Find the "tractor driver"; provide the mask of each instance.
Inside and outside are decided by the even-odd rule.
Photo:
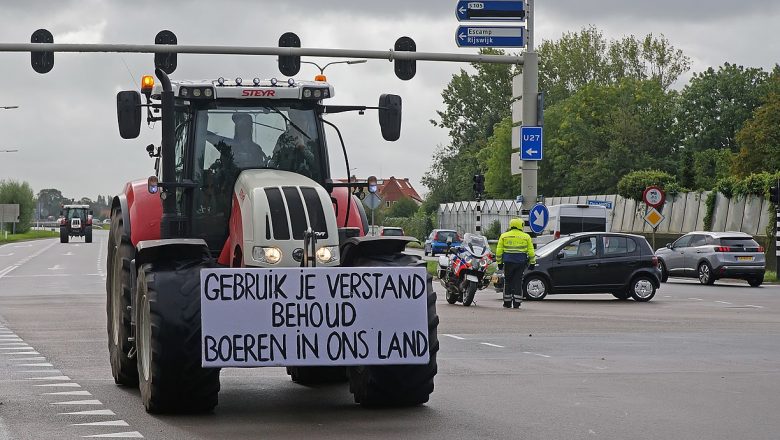
[[[253,130],[253,120],[251,115],[246,113],[233,113],[232,120],[234,124],[234,136],[232,139],[217,134],[210,131],[206,131],[206,140],[217,148],[223,156],[232,156],[232,161],[236,167],[241,169],[252,168],[263,168],[269,159],[260,145],[254,142],[252,138]]]
[[[319,172],[313,150],[317,148],[316,141],[316,129],[312,128],[313,122],[301,112],[292,111],[288,114],[290,119],[284,132],[278,138],[271,158],[268,163],[268,167],[294,172],[318,180]]]

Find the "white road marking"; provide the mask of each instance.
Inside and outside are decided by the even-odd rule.
[[[10,266],[2,270],[0,270],[0,278],[2,278],[12,271],[19,267],[17,266],[19,265],[12,265],[14,266]]]
[[[12,256],[15,254],[13,253],[9,253],[7,254],[0,254],[0,257],[5,257]]]
[[[72,383],[63,383],[41,384],[37,384],[33,386],[40,387],[63,387],[78,388],[82,387],[77,383],[76,383],[70,382]]]
[[[99,410],[91,410],[71,412],[59,413],[59,415],[116,415],[112,410],[104,409]]]
[[[764,308],[764,306],[754,305],[746,305],[743,307],[756,308]]]
[[[143,436],[140,432],[136,431],[126,432],[106,434],[92,435],[86,436],[82,436],[82,438],[143,438]]]
[[[89,423],[81,423],[71,424],[71,426],[129,426],[129,424],[123,420],[114,420],[112,421],[93,422]]]
[[[44,363],[34,363],[18,364],[15,366],[24,367],[53,367],[53,365],[54,364],[42,362]]]
[[[57,264],[54,266],[47,269],[49,270],[61,270],[64,268]]]
[[[96,399],[91,399],[87,400],[66,401],[60,402],[53,402],[49,404],[53,405],[103,405],[101,404],[103,403]]]
[[[45,357],[32,357],[28,358],[15,358],[11,360],[18,361],[42,361],[46,359]]]
[[[0,352],[0,355],[39,355],[40,353],[36,351],[20,351],[16,352]],[[30,350],[30,348],[27,349]]]
[[[28,262],[32,259],[40,255],[57,243],[57,242],[53,240],[49,245],[44,247],[33,254],[28,256],[23,259],[19,261],[14,265],[0,271],[0,278],[2,278],[8,274],[22,265]],[[29,244],[27,245],[18,245],[14,247],[33,247]]]
[[[47,374],[61,374],[63,373],[59,370],[54,369],[56,370],[26,370],[16,371],[15,373],[20,373],[28,374],[32,373]]]
[[[27,343],[21,342],[16,342],[12,343],[4,343],[0,344],[0,350],[12,350],[25,349],[29,349],[31,348]]]
[[[68,252],[64,254],[61,255],[65,256],[70,256],[74,255],[73,253],[69,251],[70,252]]]
[[[32,244],[24,244],[22,245],[15,245],[12,247],[17,248],[27,248],[32,247]]]
[[[728,305],[732,305],[732,303],[724,301],[714,301],[717,303]]]
[[[542,357],[546,358],[550,358],[551,356],[538,353],[536,353],[524,351],[523,353]]]
[[[499,345],[485,342],[481,342],[480,344],[493,347],[500,348],[506,348],[503,346]]]
[[[465,338],[458,336],[450,334],[443,334],[443,336],[444,336],[459,340],[464,340]]]
[[[703,301],[703,299],[697,298],[688,298],[689,300],[702,301]]]
[[[80,396],[91,396],[91,392],[84,390],[81,390],[77,391],[70,391],[54,392],[42,393],[42,395],[59,395]]]
[[[18,275],[9,275],[4,278],[31,278],[52,277],[81,277],[92,276],[94,277],[103,276],[97,273],[79,274],[72,274],[53,273],[49,274],[40,274]]]
[[[70,381],[71,379],[67,376],[50,376],[48,377],[38,377],[28,378],[28,380],[48,380],[52,381],[56,380],[65,381]]]

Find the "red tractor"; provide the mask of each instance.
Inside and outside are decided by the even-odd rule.
[[[112,200],[107,285],[108,342],[112,372],[117,385],[139,386],[145,407],[150,412],[207,412],[217,405],[220,369],[202,366],[201,271],[217,267],[250,268],[292,268],[317,266],[318,271],[365,267],[420,267],[420,258],[403,254],[408,237],[366,237],[367,223],[362,204],[353,191],[356,184],[332,181],[325,134],[326,114],[377,108],[383,137],[392,142],[400,137],[401,97],[382,94],[377,107],[324,105],[323,101],[334,96],[334,88],[324,81],[215,79],[203,81],[174,81],[167,77],[174,69],[159,63],[153,76],[143,77],[141,91],[123,91],[116,96],[120,135],[127,140],[138,136],[145,106],[149,123],[161,121],[161,145],[146,147],[157,171],[152,177],[127,183],[123,192]],[[428,401],[436,372],[437,328],[436,299],[429,276],[425,285],[429,361],[421,365],[340,365],[286,366],[294,382],[306,384],[347,380],[356,402],[365,405],[417,405]]]

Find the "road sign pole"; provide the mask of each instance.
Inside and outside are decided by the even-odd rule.
[[[522,126],[538,126],[537,113],[538,79],[538,57],[534,47],[535,28],[534,21],[534,0],[528,0],[526,8],[526,50],[524,54],[524,59],[522,79],[522,90],[513,90],[513,96],[522,96]],[[522,183],[521,193],[524,199],[522,209],[530,209],[537,201],[538,161],[521,161]],[[518,85],[513,81],[513,88]]]

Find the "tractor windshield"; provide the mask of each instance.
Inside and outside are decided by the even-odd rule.
[[[322,158],[322,151],[315,111],[292,103],[288,106],[258,107],[224,106],[197,111],[195,149],[196,169],[208,174],[220,175],[226,173],[236,176],[240,170],[266,168],[284,170],[301,174],[319,182],[323,181],[325,163]]]

